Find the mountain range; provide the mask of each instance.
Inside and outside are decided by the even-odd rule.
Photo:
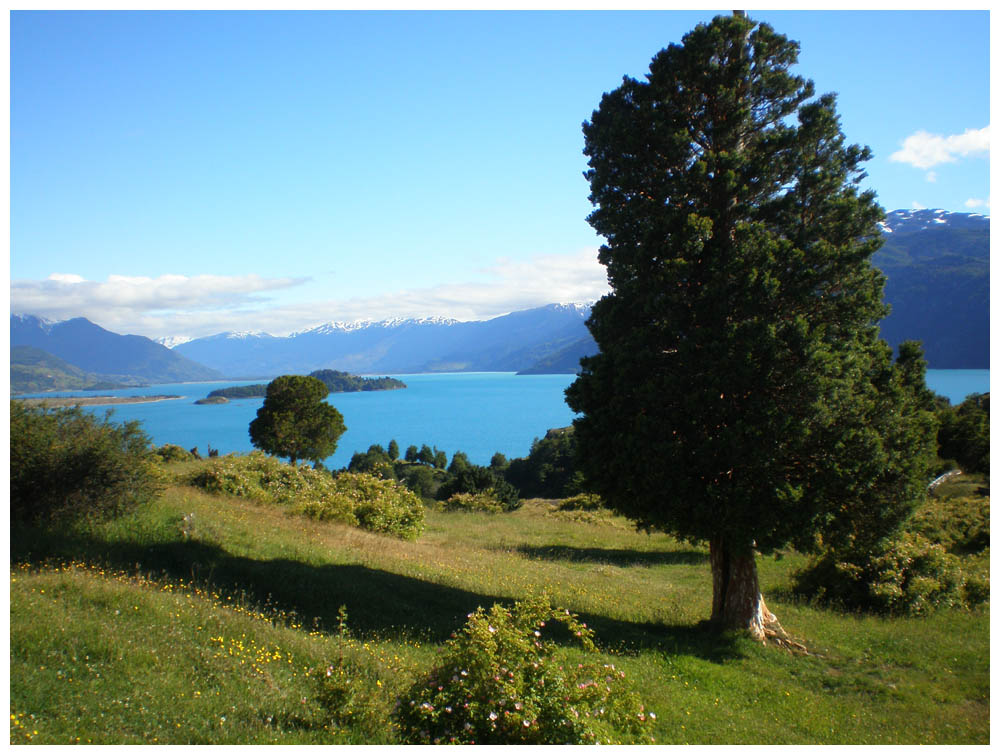
[[[441,318],[397,319],[375,322],[329,323],[283,337],[277,337],[262,333],[224,333],[179,344],[172,351],[232,376],[256,377],[288,373],[305,374],[315,369],[330,368],[356,373],[401,373],[475,371],[518,371],[530,368],[540,361],[578,341],[588,333],[584,324],[590,306],[575,304],[552,304],[483,321],[464,322]]]
[[[75,382],[150,383],[268,377],[289,373],[306,374],[317,369],[336,369],[354,373],[381,374],[456,371],[513,371],[525,373],[571,373],[577,371],[580,358],[598,350],[585,325],[591,307],[585,304],[551,304],[482,321],[464,322],[436,317],[323,324],[282,338],[264,333],[223,333],[193,340],[165,339],[161,344],[140,336],[114,334],[81,317],[54,324],[30,315],[11,315],[12,390],[43,390],[55,381],[56,372]],[[886,274],[885,298],[892,312],[881,324],[882,336],[894,347],[908,338],[921,341],[931,369],[987,369],[989,364],[989,217],[977,214],[922,210],[889,212],[882,227],[886,242],[872,262]],[[45,361],[46,355],[62,362]]]
[[[68,388],[89,387],[92,383],[102,387],[156,383],[216,380],[224,377],[222,373],[197,363],[143,336],[115,334],[81,317],[55,323],[30,315],[12,315],[10,323],[11,369],[11,389],[17,392]],[[67,382],[61,373],[67,374],[74,379]],[[40,383],[46,387],[32,387],[32,381]],[[77,386],[76,381],[87,382],[88,386]]]

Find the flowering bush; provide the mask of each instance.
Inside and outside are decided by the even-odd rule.
[[[636,693],[626,684],[624,672],[607,663],[563,664],[557,657],[555,643],[543,636],[552,634],[552,625],[559,625],[588,652],[596,652],[591,631],[571,613],[552,609],[545,598],[533,597],[510,608],[495,603],[489,611],[480,608],[470,616],[466,625],[448,642],[438,663],[426,677],[419,679],[399,701],[395,713],[402,739],[407,743],[505,744],[532,744],[652,742],[649,730],[656,715],[645,710]]]
[[[424,529],[424,508],[418,497],[403,486],[391,480],[383,480],[363,473],[344,473],[336,477],[308,467],[293,467],[261,452],[253,452],[247,455],[230,455],[216,460],[190,478],[192,483],[211,492],[239,496],[260,502],[289,506],[293,511],[321,520],[336,521],[373,531],[410,539],[416,538]]]
[[[383,479],[366,474],[345,472],[333,480],[334,494],[330,501],[345,501],[353,506],[353,511],[361,527],[370,531],[394,535],[407,539],[415,539],[423,532],[425,512],[423,504],[417,495],[392,479]]]

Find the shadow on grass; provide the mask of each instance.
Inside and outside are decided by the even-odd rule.
[[[538,546],[520,545],[516,551],[529,558],[551,561],[566,561],[608,564],[621,567],[667,565],[695,565],[709,562],[709,557],[707,553],[695,550],[673,551],[640,551],[624,549],[582,548],[560,545]]]
[[[360,565],[314,565],[287,559],[260,560],[232,555],[217,545],[193,541],[172,540],[142,544],[106,541],[77,534],[54,532],[11,532],[11,563],[80,560],[130,572],[184,579],[245,600],[252,607],[269,607],[294,615],[300,624],[329,632],[336,630],[338,609],[345,606],[351,631],[358,637],[418,639],[425,642],[442,642],[465,623],[468,613],[495,603],[512,604],[512,599],[457,588]],[[742,656],[738,638],[712,631],[705,623],[695,626],[632,622],[591,614],[579,615],[595,633],[599,647],[626,654],[649,648],[673,654],[688,654],[719,662]]]

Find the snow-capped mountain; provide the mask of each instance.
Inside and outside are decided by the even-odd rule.
[[[399,318],[379,321],[333,322],[317,325],[284,337],[224,333],[192,340],[174,347],[178,353],[234,377],[263,377],[286,373],[304,374],[317,369],[330,368],[356,373],[393,373],[451,371],[517,371],[529,368],[553,353],[589,336],[584,324],[590,306],[575,304],[552,304],[483,321],[463,322],[443,317]]]
[[[155,342],[169,349],[173,348],[192,339],[186,336],[170,336],[154,339]]]
[[[886,214],[886,219],[881,225],[884,234],[906,234],[933,229],[969,230],[976,231],[989,228],[990,216],[974,213],[965,213],[951,212],[940,209],[926,209],[922,210],[897,210]]]
[[[871,260],[886,276],[884,299],[892,307],[889,315],[880,325],[882,337],[894,346],[905,340],[921,340],[929,367],[940,369],[985,369],[989,367],[989,281],[990,217],[981,214],[948,212],[943,210],[898,211],[887,213],[884,230],[884,245]]]

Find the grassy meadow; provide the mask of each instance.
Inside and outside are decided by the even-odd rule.
[[[604,661],[622,669],[656,717],[653,731],[657,744],[985,744],[989,742],[989,610],[942,610],[925,617],[877,617],[816,607],[790,598],[790,573],[806,561],[796,553],[759,560],[764,597],[787,631],[808,645],[809,656],[758,645],[740,636],[712,634],[701,624],[710,614],[711,584],[707,550],[660,534],[637,533],[625,520],[600,511],[562,511],[551,501],[531,500],[516,512],[497,514],[428,511],[424,535],[411,542],[289,514],[281,507],[210,494],[175,481],[155,503],[114,522],[51,532],[15,531],[12,536],[10,635],[11,743],[309,744],[397,742],[390,713],[398,695],[432,666],[445,641],[476,608],[544,592],[556,606],[574,611],[593,629]],[[318,702],[318,681],[332,670],[349,678],[348,693],[336,711]],[[567,644],[558,653],[573,664],[583,651]],[[170,466],[177,474],[191,472],[200,462]]]

